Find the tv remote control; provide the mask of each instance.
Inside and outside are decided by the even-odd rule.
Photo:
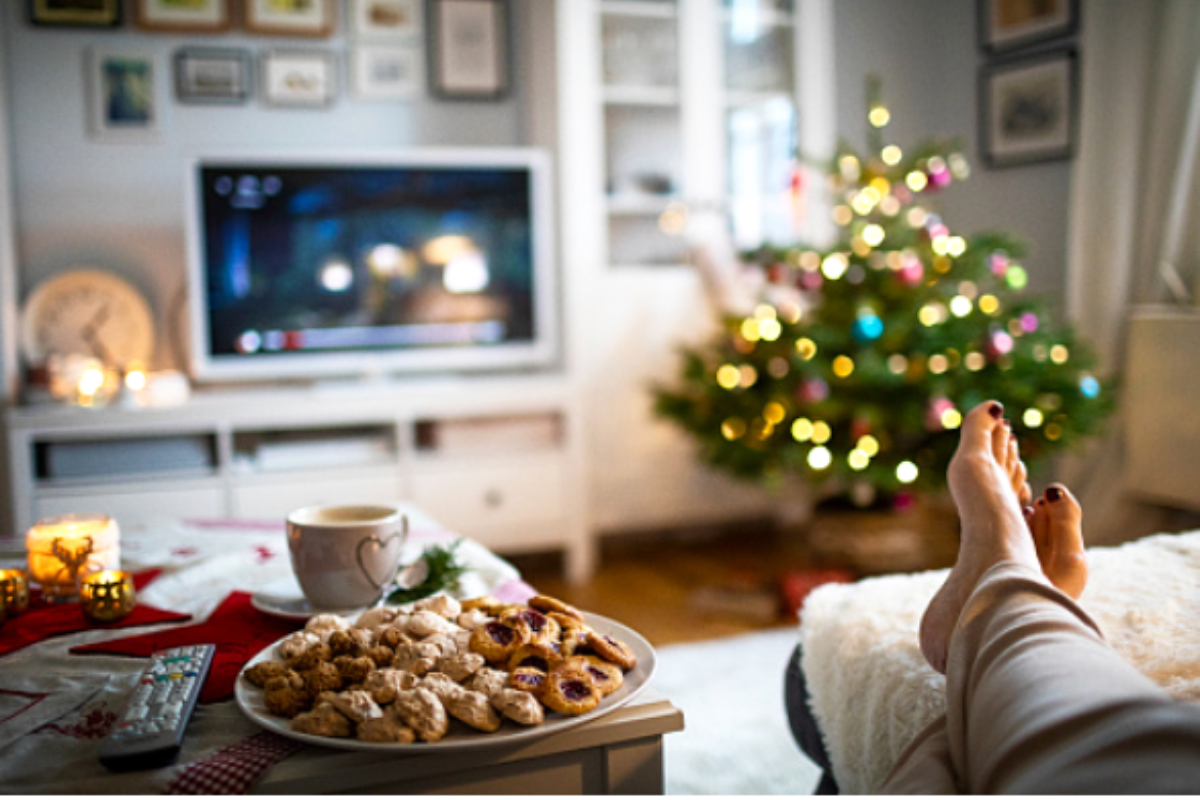
[[[179,752],[186,728],[215,655],[216,645],[203,644],[167,649],[153,653],[147,666],[141,674],[122,716],[100,746],[99,761],[111,770],[129,770],[164,765],[173,761]]]

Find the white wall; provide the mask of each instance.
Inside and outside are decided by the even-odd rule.
[[[184,157],[191,153],[225,149],[339,148],[426,145],[515,145],[523,142],[526,97],[519,80],[508,98],[497,103],[434,100],[366,102],[348,96],[347,55],[353,43],[342,20],[338,33],[328,39],[304,40],[230,34],[190,36],[140,32],[129,23],[112,31],[31,26],[25,19],[25,2],[0,3],[4,26],[0,47],[7,66],[12,133],[11,156],[15,186],[16,244],[19,257],[19,292],[23,298],[39,281],[72,265],[95,264],[127,277],[146,294],[159,319],[161,332],[157,366],[172,365],[182,326],[179,312],[185,280],[182,179]],[[169,81],[171,57],[180,46],[244,47],[256,55],[277,48],[318,48],[338,55],[341,91],[331,107],[316,110],[271,108],[257,98],[241,106],[182,105],[175,101]],[[99,142],[88,138],[84,82],[86,50],[95,46],[140,48],[154,53],[159,71],[158,98],[163,114],[163,132],[158,143],[133,145]],[[519,23],[513,36],[514,74],[523,74],[527,46]]]

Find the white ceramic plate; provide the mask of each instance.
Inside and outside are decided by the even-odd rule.
[[[267,647],[248,662],[236,682],[235,695],[240,708],[254,722],[266,729],[292,739],[315,745],[339,749],[418,754],[429,752],[508,745],[522,741],[548,736],[604,715],[630,702],[648,685],[656,668],[656,654],[647,640],[635,631],[610,619],[594,614],[585,614],[586,622],[599,633],[607,634],[627,644],[638,658],[637,667],[624,674],[624,684],[619,690],[604,698],[595,710],[578,716],[568,716],[546,710],[545,724],[526,728],[506,719],[498,731],[491,733],[477,731],[452,718],[449,734],[436,743],[417,742],[412,744],[364,742],[356,739],[324,737],[292,731],[290,720],[270,714],[263,703],[263,691],[245,679],[244,671],[255,664],[273,658],[277,642]]]
[[[257,593],[251,596],[251,605],[262,612],[272,616],[298,621],[304,621],[320,614],[334,614],[340,616],[356,616],[364,609],[338,609],[334,610],[313,607],[303,595],[294,597],[267,593]]]

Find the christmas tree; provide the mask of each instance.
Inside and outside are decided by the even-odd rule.
[[[1022,244],[1003,233],[955,234],[932,206],[940,190],[969,176],[969,164],[952,142],[931,141],[907,153],[883,140],[890,113],[876,98],[870,102],[868,152],[861,155],[843,142],[829,170],[838,238],[829,248],[762,246],[742,258],[764,276],[757,307],[749,314],[724,314],[719,337],[703,346],[684,350],[682,368],[675,385],[655,387],[656,411],[695,436],[704,460],[734,475],[776,484],[789,473],[845,489],[865,487],[889,495],[916,488],[941,488],[963,414],[979,402],[992,398],[1004,403],[1024,460],[1031,466],[1094,433],[1113,406],[1112,387],[1092,374],[1094,357],[1067,325],[1055,323],[1044,300],[1023,293],[1029,276],[1021,264]]]

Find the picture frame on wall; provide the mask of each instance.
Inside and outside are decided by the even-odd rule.
[[[503,98],[509,91],[508,0],[428,0],[426,19],[429,32],[430,87],[434,95],[448,99],[477,100],[495,100]]]
[[[248,32],[259,35],[322,38],[330,36],[335,29],[335,7],[332,0],[307,0],[292,2],[281,2],[277,0],[244,0],[244,26]]]
[[[263,100],[271,106],[317,108],[331,105],[336,93],[336,67],[333,52],[317,50],[279,50],[266,53],[260,59],[260,81]]]
[[[216,33],[228,30],[233,25],[228,0],[136,0],[134,8],[135,23],[138,28],[149,31],[187,33]]]
[[[425,76],[423,48],[412,45],[380,44],[364,44],[354,48],[352,55],[352,93],[357,100],[409,100],[419,98],[424,92]]]
[[[1079,0],[978,0],[978,13],[980,46],[986,51],[995,54],[1007,52],[1031,45],[1074,34],[1079,26]]]
[[[36,25],[51,26],[111,27],[119,27],[122,22],[122,0],[28,0],[27,12],[30,22]]]
[[[352,33],[360,37],[382,40],[398,40],[419,39],[422,33],[423,25],[422,0],[350,0],[350,24]]]
[[[94,140],[118,143],[144,143],[157,141],[161,129],[161,105],[158,99],[158,71],[154,54],[148,51],[99,48],[87,50],[88,103],[89,133]]]
[[[229,48],[188,47],[176,51],[174,59],[174,77],[176,98],[182,103],[193,104],[222,104],[235,105],[247,102],[251,94],[252,72],[251,57],[248,51]]]
[[[988,166],[996,168],[1069,158],[1073,155],[1077,124],[1078,96],[1076,55],[1074,49],[1067,48],[1033,57],[1006,61],[984,66],[980,77],[981,151]]]

